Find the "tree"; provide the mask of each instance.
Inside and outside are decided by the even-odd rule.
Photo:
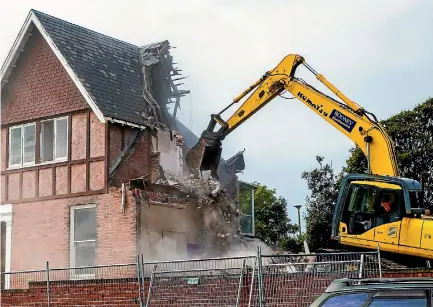
[[[423,103],[416,106],[413,110],[403,111],[381,122],[394,142],[397,154],[398,163],[400,171],[400,176],[411,178],[423,181],[425,192],[424,196],[427,203],[433,205],[433,102],[433,98],[427,100]],[[359,148],[356,147],[351,149],[351,153],[343,172],[356,172],[365,173],[367,169],[367,161],[365,156]]]
[[[257,182],[250,183],[255,189],[254,195],[255,233],[258,238],[266,244],[274,248],[282,248],[289,234],[293,234],[297,231],[298,227],[292,224],[287,214],[287,201],[282,197],[277,195],[276,190],[268,188],[268,187]],[[251,190],[245,189],[240,191],[239,197],[242,212],[247,212],[251,211]]]
[[[317,156],[318,167],[310,171],[306,171],[302,173],[302,178],[306,180],[308,187],[310,191],[310,195],[306,197],[306,228],[307,240],[310,250],[313,251],[320,247],[326,247],[330,245],[331,230],[334,205],[338,195],[338,187],[341,180],[340,175],[335,175],[331,164],[323,162],[325,157]]]

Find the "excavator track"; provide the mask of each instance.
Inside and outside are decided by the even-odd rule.
[[[381,252],[381,263],[382,269],[390,271],[394,270],[411,269],[419,269],[432,268],[429,264],[429,260],[424,258],[414,257],[409,256],[405,257],[400,254],[394,254],[385,252]],[[363,250],[358,249],[328,248],[321,248],[316,250],[316,253],[329,253],[352,252],[358,252]]]

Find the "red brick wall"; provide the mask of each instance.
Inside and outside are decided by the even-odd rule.
[[[1,104],[2,110],[1,121],[2,125],[34,119],[88,108],[88,105],[63,67],[39,32],[35,29],[24,48],[24,52],[20,56],[12,73],[8,79],[8,84],[4,86],[1,92]]]
[[[1,150],[0,154],[1,154],[0,166],[0,170],[3,171],[6,169],[7,162],[6,159],[6,144],[7,130],[6,128],[2,128],[1,131],[1,140],[0,138],[1,146]]]
[[[46,261],[50,261],[51,267],[69,267],[70,206],[82,204],[95,203],[97,212],[97,237],[96,260],[97,264],[135,263],[136,251],[136,206],[128,193],[126,210],[122,213],[120,190],[112,188],[107,194],[41,201],[35,202],[14,204],[13,208],[12,235],[12,256],[11,271],[39,269],[43,268]]]
[[[119,166],[110,180],[110,185],[119,187],[122,182],[127,182],[131,179],[139,178],[146,175],[150,172],[149,163],[149,152],[150,150],[149,141],[150,136],[147,130],[143,130],[138,143],[132,152]],[[125,146],[121,143],[132,142],[131,133],[132,128],[126,127],[122,127],[119,125],[110,124],[109,143],[110,144],[109,151],[110,151],[109,160],[110,166],[121,153],[121,151]]]
[[[52,282],[50,288],[50,300],[51,306],[81,306],[85,305],[114,306],[139,306],[138,297],[138,289],[137,280],[133,278],[129,278],[108,283],[97,281],[73,282],[69,283],[65,282]],[[28,290],[17,290],[3,291],[1,297],[2,306],[46,306],[47,302],[46,287],[46,283],[31,283]]]
[[[79,113],[81,114],[76,114],[72,116],[72,130],[71,153],[71,159],[76,160],[85,159],[86,157],[87,143],[86,139],[87,135],[87,121],[88,113]]]

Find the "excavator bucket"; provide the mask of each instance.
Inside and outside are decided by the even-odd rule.
[[[218,175],[217,172],[222,151],[221,142],[208,138],[201,136],[197,144],[190,149],[186,155],[186,162],[188,167],[191,172],[197,176],[199,176],[200,172],[210,170],[213,177],[218,179]]]

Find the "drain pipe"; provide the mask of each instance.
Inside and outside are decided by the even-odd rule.
[[[126,193],[125,187],[125,183],[123,181],[121,189],[121,205],[122,213],[125,213]]]

